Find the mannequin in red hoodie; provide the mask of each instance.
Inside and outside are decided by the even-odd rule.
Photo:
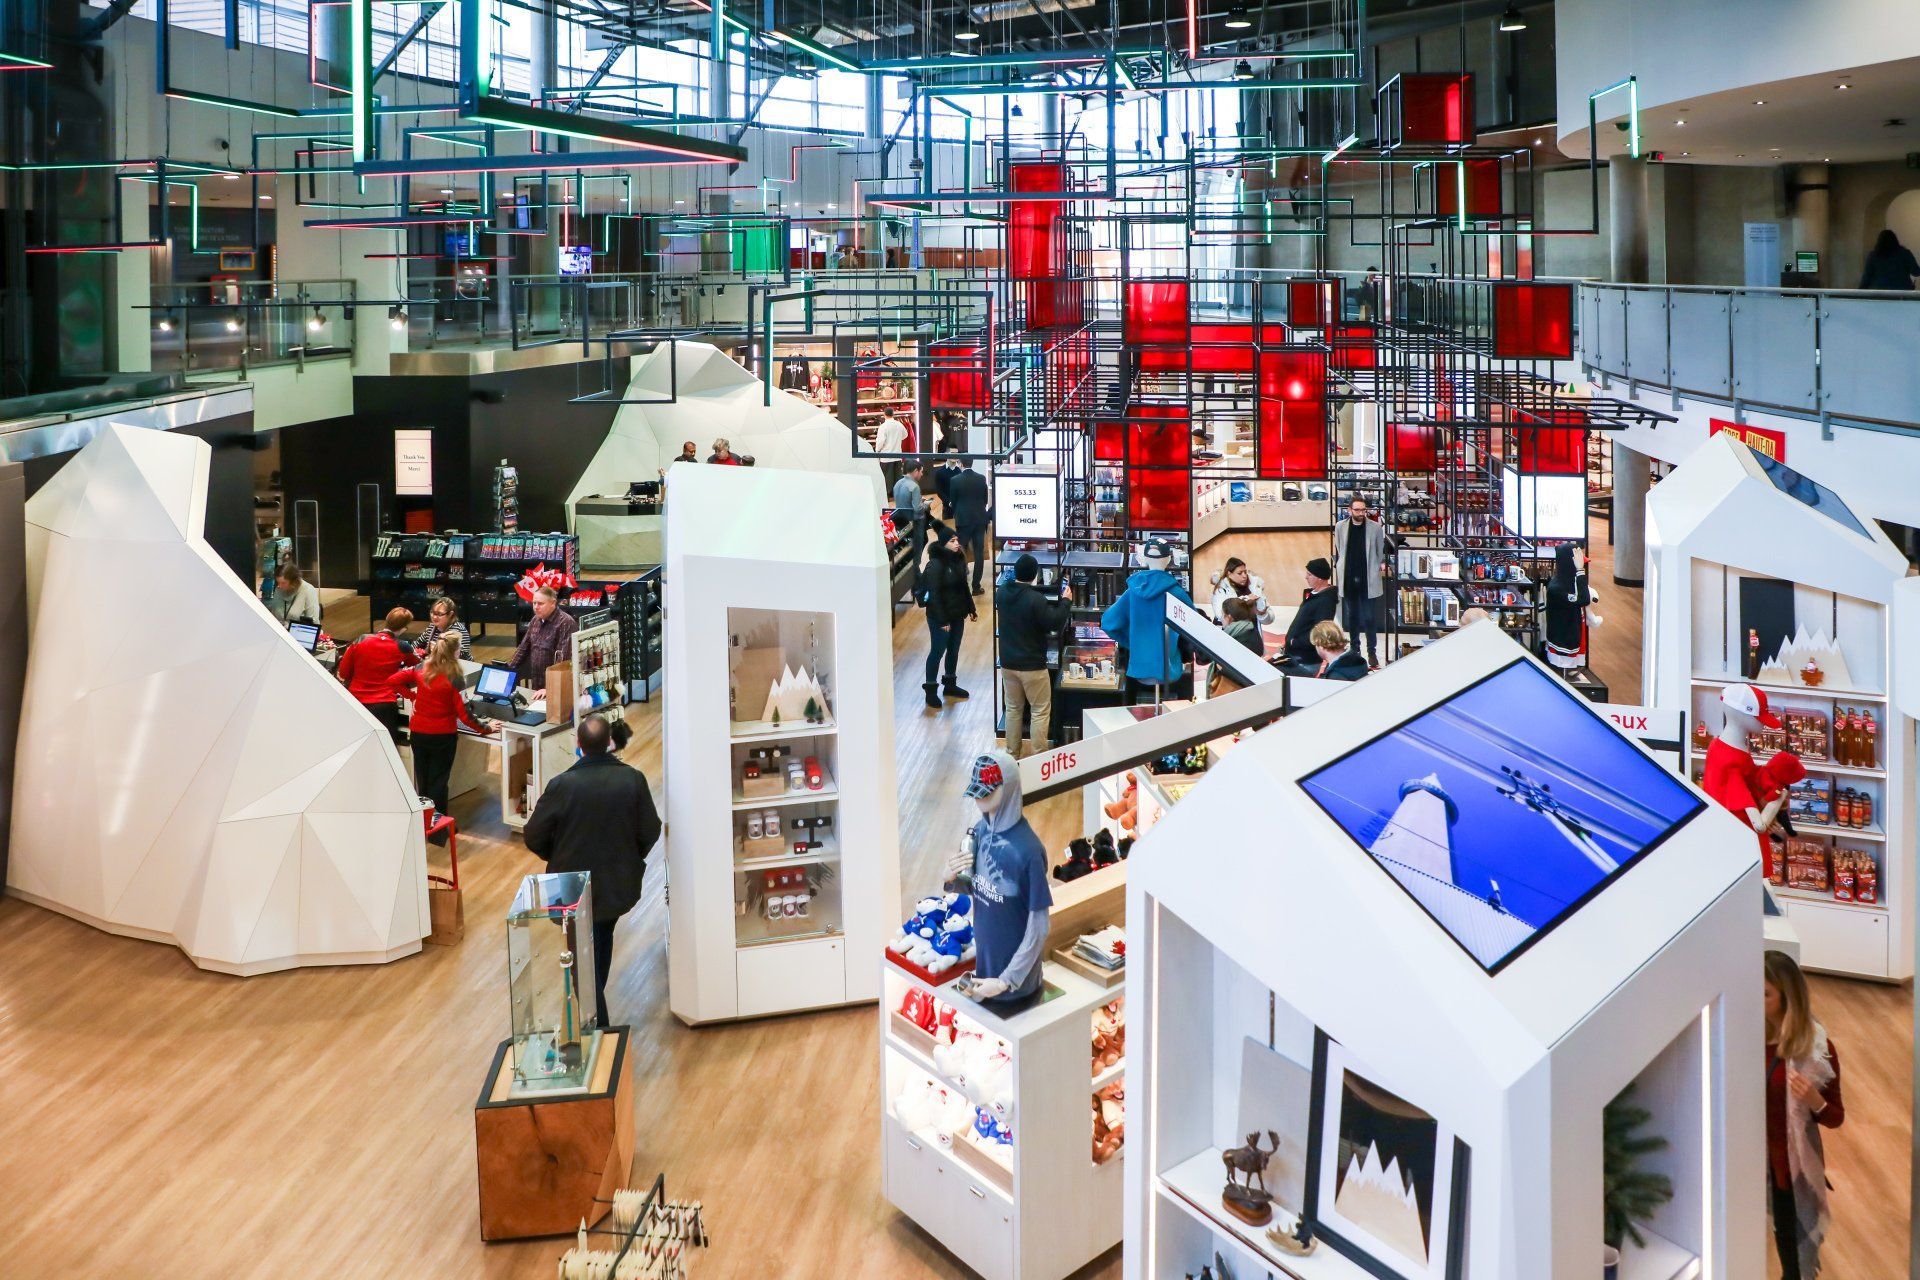
[[[1771,875],[1773,854],[1769,835],[1787,795],[1777,780],[1754,762],[1749,745],[1749,734],[1762,727],[1781,728],[1781,721],[1769,708],[1765,693],[1751,684],[1737,684],[1722,688],[1723,727],[1707,751],[1701,786],[1710,797],[1742,819],[1756,832],[1763,870]],[[1768,764],[1786,764],[1777,757]]]
[[[397,689],[389,681],[403,667],[415,665],[419,659],[401,635],[414,619],[405,608],[395,608],[386,615],[382,626],[350,644],[339,660],[338,675],[349,691],[386,729],[398,744],[400,723]]]

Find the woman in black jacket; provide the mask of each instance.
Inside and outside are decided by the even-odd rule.
[[[965,699],[970,694],[956,683],[957,661],[966,622],[978,617],[968,582],[966,561],[958,534],[937,521],[932,526],[927,560],[922,570],[921,591],[929,631],[930,645],[926,662],[924,688],[927,708],[938,711],[943,705],[936,680],[944,656],[944,689],[946,698]]]

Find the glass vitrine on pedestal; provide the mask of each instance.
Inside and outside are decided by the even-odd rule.
[[[600,1039],[597,1005],[590,877],[586,871],[527,875],[511,904],[506,924],[512,1030],[511,1053],[514,1095],[575,1092],[587,1089]]]

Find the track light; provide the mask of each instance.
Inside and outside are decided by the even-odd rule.
[[[159,315],[156,326],[160,332],[171,332],[173,328],[173,322],[169,314],[163,311]]]
[[[910,172],[918,173],[924,170],[924,163],[920,156],[916,153],[910,159],[908,166]]]
[[[388,316],[392,330],[401,331],[407,327],[407,320],[406,313],[400,305],[394,305],[389,307]]]
[[[1513,33],[1525,30],[1528,24],[1519,11],[1517,5],[1510,3],[1503,12],[1498,23],[1498,31],[1505,33]]]
[[[1223,24],[1226,29],[1241,30],[1249,28],[1253,25],[1249,15],[1247,6],[1243,3],[1236,3],[1230,10]]]
[[[1237,81],[1250,80],[1254,78],[1254,73],[1249,61],[1242,59],[1235,63],[1232,78]]]
[[[318,332],[325,326],[325,318],[320,308],[316,306],[312,315],[307,322],[307,328],[312,332]]]
[[[238,332],[241,328],[241,321],[237,315],[230,315],[225,321],[225,329],[229,332]]]

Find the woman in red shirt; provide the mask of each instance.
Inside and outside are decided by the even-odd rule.
[[[1815,1280],[1820,1270],[1820,1250],[1831,1222],[1821,1128],[1839,1128],[1845,1117],[1837,1053],[1826,1032],[1811,1014],[1809,988],[1799,966],[1783,952],[1769,951],[1764,954],[1765,994],[1766,1106],[1769,1206],[1783,1280]]]
[[[398,694],[389,682],[392,675],[403,667],[413,665],[418,659],[401,635],[413,620],[413,615],[405,608],[395,608],[386,615],[382,628],[364,635],[347,647],[339,660],[338,675],[349,691],[389,732],[396,744],[400,742]]]
[[[453,632],[440,637],[418,670],[400,670],[389,676],[389,684],[396,696],[404,690],[413,702],[410,728],[417,792],[432,801],[438,814],[448,813],[450,776],[456,751],[458,723],[463,723],[476,732],[486,732],[470,715],[462,696],[462,672],[459,662],[459,635]]]

